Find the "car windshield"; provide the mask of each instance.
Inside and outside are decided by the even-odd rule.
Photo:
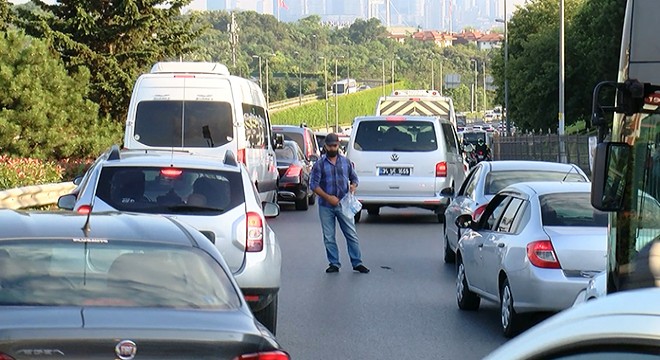
[[[4,240],[0,252],[0,305],[62,306],[165,307],[199,309],[234,309],[240,307],[240,298],[232,284],[229,276],[211,256],[198,248],[106,239],[70,239],[30,240],[22,239],[18,241]]]
[[[363,151],[433,151],[438,149],[437,139],[433,122],[425,121],[406,121],[396,122],[384,120],[382,121],[363,121],[358,126],[354,145],[355,149]]]
[[[197,169],[190,169],[150,167],[104,167],[101,172],[96,192],[98,198],[119,211],[128,211],[145,213],[174,214],[190,211],[200,211],[221,212],[226,211],[244,203],[245,197],[240,173],[227,171],[216,171]]]
[[[606,227],[608,221],[606,213],[594,209],[591,205],[589,192],[573,192],[569,193],[557,193],[538,196],[541,208],[542,221],[544,226],[567,226],[602,227]]]
[[[146,145],[157,147],[218,147],[228,143],[234,138],[232,108],[229,103],[217,101],[183,101],[155,100],[153,101],[142,101],[137,106],[135,122],[135,136],[136,140]]]
[[[485,185],[484,194],[489,195],[493,195],[510,185],[520,182],[537,181],[555,181],[578,182],[583,182],[587,181],[582,175],[574,170],[570,173],[566,172],[535,170],[507,170],[505,171],[493,171],[487,174]]]
[[[295,161],[296,159],[294,146],[286,146],[286,144],[283,148],[275,150],[277,161],[278,164],[282,163],[283,164],[288,164]]]

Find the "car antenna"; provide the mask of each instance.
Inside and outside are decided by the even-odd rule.
[[[562,180],[563,183],[567,178],[568,176],[571,172],[572,171],[574,170],[573,166],[571,166],[568,172],[567,172]]]

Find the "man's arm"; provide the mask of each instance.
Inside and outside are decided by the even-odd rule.
[[[320,182],[323,170],[322,165],[322,160],[318,160],[314,165],[310,177],[310,187],[318,196],[322,198],[330,204],[334,206],[338,205],[340,200],[336,196],[328,194],[324,191],[320,185]]]
[[[359,183],[359,180],[356,172],[352,163],[347,159],[346,159],[349,168],[349,172],[350,192],[354,193]]]

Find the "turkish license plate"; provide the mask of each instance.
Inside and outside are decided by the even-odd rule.
[[[411,173],[411,168],[407,167],[378,167],[378,172],[380,176],[409,176]]]

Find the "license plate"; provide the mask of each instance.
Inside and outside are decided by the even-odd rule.
[[[409,176],[411,173],[411,168],[405,167],[407,168],[401,167],[379,167],[378,170],[379,175],[384,176]]]

